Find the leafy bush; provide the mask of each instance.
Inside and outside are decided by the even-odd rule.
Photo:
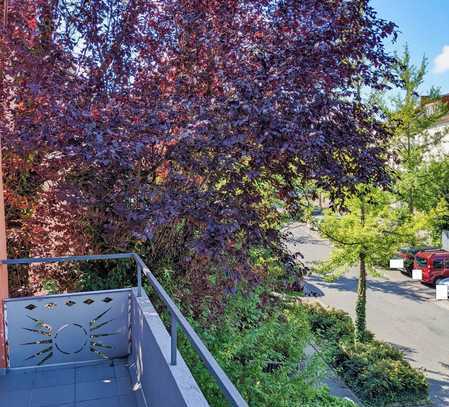
[[[441,235],[443,230],[449,230],[449,205],[445,198],[441,198],[436,207],[431,210],[428,217],[432,240],[433,244],[440,245],[441,243]]]
[[[361,398],[371,405],[382,406],[396,402],[411,402],[427,398],[428,384],[423,374],[410,366],[404,359],[403,354],[391,345],[378,341],[373,341],[357,344],[349,343],[339,347],[335,359],[335,365],[342,378],[353,387]]]
[[[353,323],[351,317],[345,312],[337,310],[330,312],[319,306],[309,306],[309,319],[312,331],[316,335],[323,339],[331,341],[336,341],[339,339],[352,338],[354,333]]]
[[[306,306],[312,331],[325,352],[325,356],[349,387],[369,406],[387,406],[393,403],[407,404],[428,399],[428,384],[424,375],[419,371],[411,367],[400,350],[389,344],[374,339],[373,335],[369,334],[365,342],[357,344],[354,340],[354,328],[353,323],[349,315],[341,311],[335,310],[327,310],[320,306]]]
[[[349,402],[330,396],[327,388],[315,388],[315,379],[322,373],[318,360],[313,359],[301,364],[304,348],[311,338],[311,333],[306,313],[301,308],[289,309],[281,309],[270,301],[262,290],[246,295],[242,292],[231,299],[222,317],[209,326],[202,321],[192,321],[192,324],[216,359],[251,406],[290,407],[294,406],[317,407],[350,407]],[[228,405],[216,384],[185,338],[180,335],[180,350],[211,406],[224,406]]]
[[[79,289],[83,291],[95,291],[102,290],[117,289],[134,286],[136,285],[136,273],[135,268],[130,261],[122,261],[120,262],[108,261],[103,262],[89,263],[81,263],[77,272]]]
[[[304,275],[306,271],[304,267],[299,264],[293,256],[282,256],[265,247],[259,246],[251,248],[250,252],[250,262],[255,271],[257,269],[257,274],[265,277],[265,285],[270,285],[273,289],[290,292],[302,292],[304,283]]]

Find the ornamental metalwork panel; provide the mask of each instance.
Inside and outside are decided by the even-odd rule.
[[[27,367],[48,364],[56,364],[88,361],[100,358],[106,359],[127,356],[129,352],[130,340],[130,289],[115,290],[11,299],[5,301],[6,326],[9,367]]]

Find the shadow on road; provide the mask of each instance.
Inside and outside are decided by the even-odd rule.
[[[307,276],[307,281],[315,284],[324,288],[331,288],[339,291],[348,292],[348,291],[355,292],[357,291],[357,279],[354,277],[349,277],[343,276],[334,281],[330,282],[326,282],[319,276],[313,275]]]
[[[285,242],[292,244],[308,244],[313,245],[328,246],[328,244],[325,240],[317,239],[309,235],[307,236],[292,236],[288,235],[285,239]]]
[[[432,406],[436,407],[440,407],[449,406],[449,387],[448,378],[441,380],[432,378],[428,378],[429,387],[431,396]],[[440,372],[435,372],[438,373]]]
[[[417,291],[416,288],[417,283],[413,280],[400,282],[396,281],[390,281],[368,280],[367,285],[369,290],[375,293],[380,292],[390,294],[399,295],[405,298],[413,301],[422,303],[427,302],[431,297],[428,293]],[[350,291],[355,293],[357,290],[357,277],[352,277],[342,276],[332,282],[326,282],[319,276],[315,275],[307,276],[307,281],[316,285],[323,289],[327,288],[339,291],[346,292]]]
[[[324,296],[324,293],[320,288],[313,284],[308,283],[310,282],[305,282],[304,285],[304,292],[305,296],[321,297]]]
[[[390,294],[395,294],[411,300],[417,302],[427,302],[429,299],[429,295],[426,293],[420,291],[416,291],[416,285],[420,283],[411,280],[399,282],[397,281],[384,281],[368,280],[368,288],[375,292],[377,291]]]

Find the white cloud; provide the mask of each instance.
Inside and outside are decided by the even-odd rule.
[[[435,58],[434,63],[434,73],[443,73],[447,71],[449,71],[449,45],[445,45],[442,50],[440,54]]]

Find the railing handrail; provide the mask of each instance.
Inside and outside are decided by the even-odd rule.
[[[9,259],[4,259],[0,260],[0,264],[9,265],[20,265],[38,263],[52,263],[73,262],[86,261],[109,260],[123,259],[130,258],[134,258],[134,253],[120,253],[118,254],[90,255],[76,256],[49,257],[47,258],[31,258]]]
[[[89,261],[129,259],[133,259],[137,266],[138,290],[138,296],[141,295],[142,280],[141,275],[143,272],[161,300],[162,300],[170,312],[171,316],[171,364],[176,366],[177,342],[177,324],[181,327],[193,347],[203,361],[210,374],[214,377],[225,396],[232,406],[239,407],[247,407],[248,405],[232,382],[223,370],[171,298],[138,254],[134,253],[124,253],[120,254],[91,255],[79,256],[70,256],[46,258],[40,258],[4,259],[0,260],[0,264],[11,265],[21,265],[37,263],[55,263]]]

